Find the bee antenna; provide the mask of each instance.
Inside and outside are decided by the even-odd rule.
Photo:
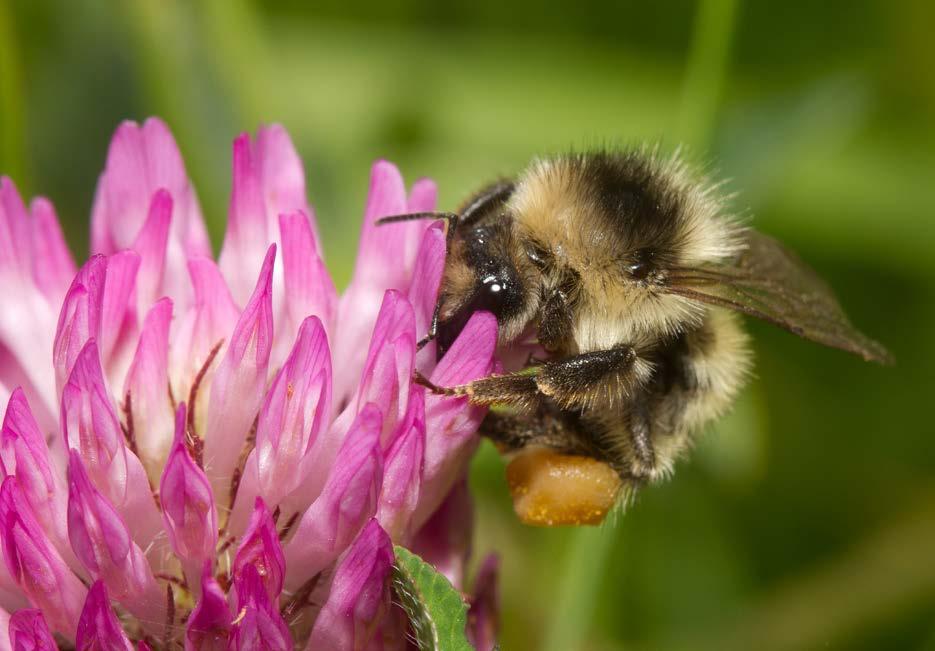
[[[458,221],[458,215],[454,213],[430,211],[428,212],[419,212],[395,215],[388,216],[380,218],[376,221],[377,226],[392,223],[428,219],[432,219],[436,220],[443,219],[450,223]]]

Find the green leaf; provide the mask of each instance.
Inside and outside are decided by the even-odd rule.
[[[446,578],[418,556],[398,545],[394,547],[396,559],[393,571],[393,585],[400,602],[409,617],[417,644],[420,651],[473,651],[472,647],[466,639],[467,606],[459,593]]]

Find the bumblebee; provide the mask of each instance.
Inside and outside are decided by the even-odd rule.
[[[511,478],[518,510],[525,521],[537,524],[600,522],[610,506],[642,485],[667,475],[704,426],[728,410],[750,372],[750,344],[738,315],[759,318],[809,340],[877,362],[890,362],[888,351],[853,327],[826,283],[798,257],[774,239],[742,224],[731,212],[718,187],[698,175],[676,155],[667,158],[645,149],[580,153],[536,160],[515,179],[495,182],[472,196],[457,213],[421,213],[384,218],[383,222],[440,217],[447,220],[448,255],[432,326],[421,344],[436,339],[441,352],[449,345],[474,311],[487,309],[498,318],[500,343],[508,350],[533,340],[540,352],[521,368],[456,387],[439,387],[421,379],[433,391],[493,406],[481,430],[503,450],[525,458]]]

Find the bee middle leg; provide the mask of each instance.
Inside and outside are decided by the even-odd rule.
[[[547,397],[564,409],[585,408],[601,401],[620,402],[628,390],[637,383],[634,371],[637,359],[635,349],[628,345],[620,345],[610,349],[595,351],[544,362],[540,365],[510,374],[489,376],[466,384],[452,387],[439,387],[422,378],[415,378],[435,393],[454,396],[467,396],[472,403],[482,405],[508,405],[521,408],[535,407],[543,397]]]
[[[535,370],[491,376],[462,385],[445,387],[437,386],[416,371],[414,380],[436,394],[457,397],[467,397],[471,403],[484,406],[497,405],[508,405],[526,411],[536,408],[543,397],[537,385]]]
[[[632,465],[626,469],[614,467],[622,474],[633,477],[648,475],[655,466],[655,453],[652,440],[651,416],[641,386],[637,356],[633,346],[621,345],[610,349],[590,352],[551,361],[511,374],[483,378],[464,385],[452,387],[437,387],[421,377],[421,382],[434,392],[445,395],[466,397],[474,404],[511,406],[528,413],[515,415],[492,412],[482,434],[513,449],[532,443],[541,444],[567,452],[613,461],[615,456],[605,452],[597,441],[582,430],[579,414],[595,406],[610,407],[612,411],[625,408],[629,413],[629,447],[632,451]]]

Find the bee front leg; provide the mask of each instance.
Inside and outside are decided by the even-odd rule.
[[[437,337],[439,317],[442,301],[440,296],[434,307],[429,329],[428,333],[419,340],[416,345],[416,350],[420,351],[429,343]]]

